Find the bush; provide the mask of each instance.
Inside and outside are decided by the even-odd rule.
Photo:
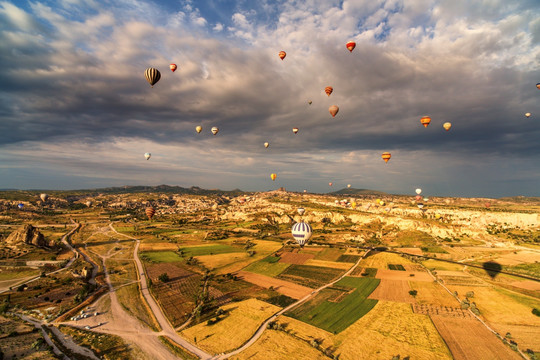
[[[159,280],[164,283],[169,281],[170,279],[167,273],[163,273],[158,276],[158,280]]]
[[[415,297],[417,294],[417,290],[410,290],[409,293],[411,296]]]

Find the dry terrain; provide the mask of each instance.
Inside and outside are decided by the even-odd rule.
[[[276,291],[282,294],[290,297],[295,299],[299,299],[312,292],[313,289],[290,282],[284,280],[278,279],[263,275],[253,273],[246,271],[241,271],[237,273],[241,279],[262,287],[268,288],[272,287]]]

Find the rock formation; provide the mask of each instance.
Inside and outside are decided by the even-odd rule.
[[[41,247],[50,246],[50,245],[45,238],[41,232],[36,228],[31,225],[27,224],[20,229],[13,232],[7,237],[6,242],[9,245],[18,245],[23,243]]]

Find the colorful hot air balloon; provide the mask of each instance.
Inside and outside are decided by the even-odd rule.
[[[335,116],[339,111],[339,107],[337,105],[333,105],[329,107],[329,111],[332,116],[332,117],[336,117]]]
[[[423,189],[417,188],[415,191],[417,195],[418,193],[418,195],[421,194],[422,190]]]
[[[357,207],[357,204],[354,200],[351,204],[351,208],[354,209]]]
[[[214,135],[216,135],[219,131],[218,127],[213,127],[212,126],[211,131],[213,134]]]
[[[171,63],[170,66],[170,70],[173,72],[175,72],[177,68],[177,65],[173,63]]]
[[[154,208],[150,206],[145,209],[145,212],[149,220],[151,220],[155,213],[155,209]]]
[[[531,113],[527,112],[526,114],[525,112],[525,115],[528,119],[531,115]]]
[[[326,96],[330,96],[333,91],[333,87],[329,86],[328,86],[326,87],[325,88],[325,93],[328,95]]]
[[[435,213],[435,219],[438,220],[441,218],[441,214],[437,213],[436,215]]]
[[[275,182],[275,180],[277,176],[275,173],[272,173],[270,176],[273,182],[274,180]]]
[[[417,202],[418,201],[422,200],[422,196],[418,195],[416,197]]]
[[[160,80],[161,76],[160,72],[157,69],[153,68],[147,68],[145,71],[145,76],[147,81],[150,83],[151,87],[157,83]]]
[[[430,123],[431,122],[431,118],[428,116],[423,116],[421,119],[421,123],[424,127],[428,128],[427,127]]]
[[[303,216],[304,212],[305,214],[305,209],[303,207],[299,207],[297,210],[297,211],[300,216]]]
[[[452,125],[450,122],[446,122],[443,124],[443,128],[447,131],[449,131]]]
[[[332,186],[334,184],[331,182],[329,182],[329,186]]]
[[[347,187],[350,188],[351,186],[351,184],[347,184]]]
[[[352,52],[356,46],[356,43],[355,42],[351,40],[346,43],[346,47],[352,54]]]
[[[264,143],[265,148],[268,148],[269,147],[269,143],[267,142]]]
[[[201,133],[202,129],[202,126],[196,126],[196,129],[197,133]]]
[[[46,202],[49,196],[47,195],[49,194],[42,193],[41,195],[40,193],[40,197],[43,202]]]
[[[391,156],[392,155],[388,152],[384,152],[382,155],[382,158],[385,162],[386,163],[390,160]]]
[[[298,128],[294,127],[292,130],[295,135],[299,130]]]
[[[25,204],[20,203],[17,205],[19,209],[23,209],[24,205]]]
[[[307,241],[311,238],[313,232],[311,226],[306,222],[298,222],[300,223],[295,223],[292,228],[292,234],[294,238],[301,247],[303,247]]]
[[[148,152],[144,154],[145,159],[148,160],[149,160],[151,156],[152,155]]]
[[[537,83],[536,85],[537,89],[540,89],[540,83]]]
[[[286,56],[286,52],[284,51],[280,51],[278,55],[281,60],[283,60]]]

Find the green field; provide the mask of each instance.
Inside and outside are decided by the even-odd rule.
[[[184,257],[212,255],[230,253],[239,252],[243,252],[244,249],[228,245],[220,244],[214,244],[216,245],[204,246],[194,246],[181,248],[179,251],[182,251]]]
[[[319,252],[315,257],[315,259],[319,260],[332,261],[338,261],[338,258],[343,255],[344,251],[344,250],[339,249],[335,248],[328,248]]]
[[[405,271],[405,267],[404,269],[403,265],[399,264],[388,264],[388,267],[390,270]]]
[[[337,301],[339,302],[329,301],[331,299],[336,299],[336,295],[339,295],[338,290],[332,288],[323,290],[311,300],[303,304],[299,307],[291,311],[286,313],[286,315],[292,317],[333,333],[338,333],[342,331],[366,314],[377,304],[377,300],[366,299],[375,289],[381,280],[372,278],[362,278],[346,277],[334,285],[338,287],[354,288],[355,290]]]
[[[18,268],[12,269],[7,268],[0,270],[0,281],[8,280],[12,280],[22,278],[33,276],[36,276],[40,274],[40,270],[36,269],[28,268]]]
[[[251,264],[242,270],[249,271],[255,273],[272,277],[277,276],[283,272],[286,268],[291,265],[287,263],[280,263],[278,262],[280,258],[272,255],[268,256],[268,257],[264,258],[257,262]]]
[[[335,261],[339,262],[354,263],[355,263],[359,260],[361,256],[357,255],[342,255]]]
[[[140,253],[141,257],[141,258],[146,259],[145,258],[152,262],[156,263],[165,262],[180,262],[185,260],[176,253],[172,251],[151,251],[149,252],[144,252]]]
[[[279,277],[285,280],[294,282],[308,287],[317,288],[329,282],[342,274],[345,270],[324,267],[305,265],[300,265],[292,264],[280,274]]]

